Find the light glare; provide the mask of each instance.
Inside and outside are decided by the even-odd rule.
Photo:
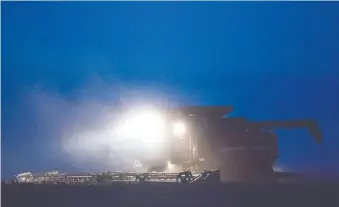
[[[180,122],[178,122],[174,124],[173,129],[175,135],[178,136],[183,136],[185,134],[186,130],[186,128],[184,124]]]
[[[160,114],[154,113],[144,113],[140,114],[134,115],[128,118],[127,119],[121,126],[117,128],[117,133],[118,135],[123,137],[124,138],[135,138],[139,139],[144,142],[154,142],[158,140],[161,140],[164,134],[164,121]]]

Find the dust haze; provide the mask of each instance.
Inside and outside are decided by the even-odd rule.
[[[47,89],[42,86],[27,87],[25,100],[34,112],[35,116],[43,126],[48,128],[48,132],[54,135],[50,137],[56,137],[54,150],[60,153],[60,156],[75,167],[85,169],[95,169],[99,170],[103,169],[116,170],[135,170],[141,167],[135,159],[137,153],[142,153],[138,147],[138,143],[132,143],[124,142],[112,135],[113,126],[118,123],[121,112],[121,108],[128,107],[168,107],[170,102],[168,93],[161,91],[161,86],[158,91],[151,87],[142,87],[131,84],[127,85],[117,81],[110,83],[105,82],[100,76],[95,76],[90,79],[82,86],[72,91],[71,95],[65,95],[56,90]],[[161,155],[161,149],[157,148],[157,152],[150,152],[156,156]]]

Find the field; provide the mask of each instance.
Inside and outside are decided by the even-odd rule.
[[[124,184],[91,186],[77,185],[2,185],[1,200],[2,198],[2,207],[86,207],[149,206],[159,207],[176,206],[204,206],[208,207],[217,206],[242,207],[259,206],[281,207],[300,206],[339,206],[339,185],[334,183],[292,184],[261,185],[247,184],[222,184],[218,185],[206,184],[186,184],[164,183],[147,183],[143,184]]]

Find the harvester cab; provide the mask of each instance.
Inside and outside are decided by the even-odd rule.
[[[231,112],[234,108],[227,106],[219,106],[217,107],[186,107],[177,109],[170,111],[170,119],[174,124],[174,132],[170,151],[171,163],[180,165],[185,169],[198,169],[202,170],[215,169],[220,169],[220,172],[222,180],[250,180],[265,179],[273,177],[274,172],[272,166],[278,158],[278,143],[277,136],[272,129],[283,128],[295,128],[304,127],[308,128],[318,143],[322,142],[322,134],[316,122],[308,120],[276,121],[250,121],[242,117],[225,117],[225,115]]]

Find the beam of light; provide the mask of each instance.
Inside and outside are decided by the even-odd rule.
[[[164,136],[165,125],[165,121],[161,115],[161,114],[154,112],[146,112],[148,111],[132,115],[127,117],[122,123],[122,124],[117,127],[115,131],[116,135],[124,139],[138,139],[145,143],[156,143],[163,140]]]
[[[173,132],[175,136],[180,136],[180,137],[184,136],[185,132],[186,132],[186,128],[184,124],[185,123],[179,122],[177,122],[173,124]]]
[[[123,83],[118,80],[108,83],[98,76],[96,76],[85,82],[85,85],[75,88],[69,96],[56,92],[47,90],[43,87],[36,87],[28,88],[25,94],[25,103],[34,113],[37,120],[46,126],[42,132],[47,134],[36,135],[46,138],[46,143],[48,147],[44,155],[46,159],[53,159],[58,156],[58,163],[50,164],[57,167],[62,166],[73,169],[84,169],[91,171],[112,170],[133,171],[135,167],[141,167],[132,162],[139,159],[143,166],[140,168],[146,168],[150,160],[154,160],[166,162],[168,159],[168,146],[165,137],[155,136],[161,133],[161,109],[173,105],[173,101],[179,101],[180,97],[173,97],[161,90],[158,90],[152,87]],[[132,126],[130,130],[126,130],[127,126],[123,127],[126,120],[124,118],[125,112],[144,118],[131,118]],[[127,131],[127,136],[119,136],[116,132],[120,125]],[[135,124],[141,120],[147,120],[139,125]],[[151,115],[145,115],[149,112]],[[152,119],[156,121],[148,121]]]

